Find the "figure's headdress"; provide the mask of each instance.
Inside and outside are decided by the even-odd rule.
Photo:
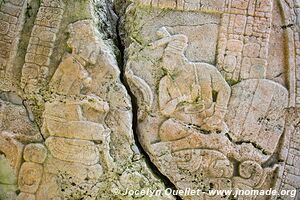
[[[182,34],[171,35],[165,27],[161,27],[157,32],[157,34],[161,39],[158,40],[150,44],[153,48],[156,48],[163,45],[166,45],[165,52],[168,52],[174,54],[182,54],[185,50],[188,45],[188,37]]]
[[[170,52],[176,54],[183,53],[186,48],[188,45],[188,39],[185,35],[181,34],[177,34],[179,35],[170,36],[172,37],[172,39],[167,45],[165,52]]]

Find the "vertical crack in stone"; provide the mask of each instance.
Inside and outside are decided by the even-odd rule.
[[[171,188],[172,190],[176,190],[176,188],[174,184],[164,175],[159,171],[157,167],[153,164],[150,158],[143,148],[139,141],[138,124],[138,107],[137,100],[135,96],[132,92],[126,80],[125,75],[125,66],[126,62],[124,56],[125,48],[122,42],[121,33],[120,35],[121,19],[118,15],[118,20],[116,25],[117,39],[117,43],[116,45],[120,53],[119,52],[119,57],[117,61],[121,73],[120,74],[120,79],[122,83],[125,87],[131,99],[132,109],[132,117],[133,115],[132,124],[132,128],[134,136],[135,143],[143,156],[147,165],[156,177],[160,179],[164,184],[167,188]],[[178,196],[174,197],[178,200],[182,200],[182,198]]]

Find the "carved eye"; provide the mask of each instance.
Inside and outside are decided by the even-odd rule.
[[[170,58],[172,56],[170,54],[166,54],[165,57],[166,58]]]

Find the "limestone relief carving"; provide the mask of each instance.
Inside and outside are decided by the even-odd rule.
[[[123,196],[120,191],[124,192],[130,187],[137,189],[165,189],[163,182],[153,174],[135,143],[132,127],[132,108],[129,95],[120,79],[120,71],[117,61],[118,56],[116,27],[117,17],[112,8],[112,2],[96,1],[67,1],[63,0],[51,1],[21,1],[9,0],[0,2],[0,33],[1,37],[0,70],[0,107],[1,111],[0,120],[0,199],[33,199],[127,199],[136,198],[131,195]],[[174,199],[169,195],[161,194],[159,199]],[[151,94],[146,98],[149,102],[153,101]],[[142,80],[135,77],[137,83]]]
[[[147,83],[142,79],[134,74],[132,70],[131,69],[127,69],[125,73],[128,81],[128,84],[130,84],[133,86],[137,87],[140,92],[141,92],[143,100],[139,102],[142,104],[142,109],[141,107],[140,112],[138,115],[138,119],[140,120],[144,120],[144,119],[149,111],[150,111],[153,104],[153,95],[151,89]]]
[[[14,171],[13,170],[10,162],[5,156],[1,155],[0,158],[0,163],[1,169],[0,174],[1,178],[0,183],[0,197],[3,199],[7,198],[11,198],[11,199],[16,197],[15,192],[17,189],[17,178]]]
[[[197,0],[193,1],[185,0],[139,0],[139,3],[146,6],[150,6],[155,8],[155,7],[167,9],[174,9],[188,11],[193,11],[204,10],[209,11],[214,10],[212,11],[220,12],[224,10],[225,8],[225,1],[219,0],[211,0],[213,1],[205,0]]]
[[[106,92],[102,96],[103,84],[107,84],[109,89],[113,85],[111,81],[113,76],[117,77],[115,69],[110,64],[112,58],[109,53],[99,35],[92,20],[80,20],[68,25],[68,35],[67,46],[71,51],[64,54],[49,83],[49,97],[45,99],[41,130],[45,143],[36,145],[28,144],[25,148],[23,156],[26,162],[22,164],[18,181],[18,185],[21,191],[17,198],[21,199],[25,198],[48,199],[56,198],[61,199],[83,198],[92,199],[100,198],[106,194],[99,192],[103,190],[108,193],[107,187],[115,187],[119,190],[127,190],[119,184],[131,184],[136,178],[143,182],[151,183],[146,177],[147,171],[143,175],[133,169],[134,175],[129,180],[122,178],[127,172],[118,166],[111,153],[111,139],[112,131],[124,131],[123,127],[115,124],[117,115],[115,109],[119,110],[124,102],[125,93],[118,88],[120,97],[118,97],[116,91],[112,90],[115,96],[110,98]],[[111,177],[119,177],[115,174],[118,169],[120,180],[116,179],[113,184],[105,181]],[[130,119],[124,118],[125,127]],[[103,73],[108,77],[110,82],[103,78]],[[121,195],[112,193],[104,198],[109,198],[113,195]],[[25,91],[31,94],[35,91]],[[122,111],[127,116],[131,116]]]
[[[266,71],[268,56],[269,42],[272,19],[272,15],[273,1],[266,0],[255,3],[254,1],[232,1],[227,13],[222,15],[222,27],[220,31],[220,40],[218,50],[218,67],[224,74],[226,78],[237,81],[241,79],[258,78],[266,78]]]
[[[39,9],[34,25],[31,35],[25,58],[25,63],[22,69],[22,73],[21,88],[30,92],[38,92],[41,86],[44,85],[49,73],[50,58],[53,52],[54,43],[56,40],[56,35],[59,30],[60,24],[64,10],[64,3],[60,0],[51,1],[47,0],[43,0]]]
[[[38,153],[34,156],[28,155],[28,151],[30,151],[30,142],[39,142],[43,140],[36,125],[28,116],[28,110],[23,106],[21,98],[16,93],[5,91],[1,91],[0,96],[0,108],[1,112],[0,119],[1,120],[0,127],[0,142],[1,162],[0,166],[1,176],[0,181],[1,187],[0,198],[7,199],[16,199],[17,197],[15,192],[22,186],[28,189],[31,186],[26,186],[26,183],[22,184],[20,180],[24,178],[24,172],[29,172],[31,164],[29,164],[29,168],[22,164],[23,158],[27,161],[32,161],[37,162],[39,159]],[[41,159],[45,159],[45,152],[43,156]],[[36,187],[39,185],[35,185],[31,187]],[[39,172],[38,176],[42,175]],[[42,177],[38,177],[39,180]],[[34,190],[34,188],[28,190]]]
[[[184,51],[187,46],[188,40],[186,36],[182,35],[175,35],[171,36],[164,26],[157,34],[162,35],[162,39],[150,44],[154,48],[162,45],[167,44],[163,54],[161,66],[166,71],[166,75],[160,80],[159,87],[159,105],[161,113],[166,117],[170,117],[170,121],[166,122],[162,125],[161,131],[162,137],[167,139],[176,140],[182,137],[179,133],[178,138],[168,138],[169,133],[163,133],[169,129],[167,127],[164,131],[164,126],[174,127],[179,126],[180,122],[193,125],[208,131],[212,130],[226,131],[227,127],[224,121],[224,117],[226,113],[230,92],[230,88],[221,75],[214,67],[204,63],[193,63],[188,61],[184,56]],[[215,104],[213,101],[213,92],[217,93]],[[174,120],[179,122],[174,124]]]
[[[50,154],[45,165],[50,166],[54,165],[58,170],[54,175],[61,175],[61,173],[70,173],[77,179],[83,181],[87,178],[87,174],[82,176],[71,173],[73,166],[66,163],[74,163],[75,169],[77,163],[80,165],[87,165],[82,170],[86,169],[98,179],[102,173],[99,157],[100,158],[99,152],[107,150],[107,146],[109,141],[110,130],[106,126],[104,122],[106,116],[109,109],[109,105],[99,97],[93,94],[86,94],[82,93],[83,87],[88,87],[91,80],[89,73],[86,69],[86,66],[96,64],[95,57],[98,53],[96,49],[92,45],[97,45],[97,41],[93,37],[94,31],[92,27],[91,22],[87,21],[80,21],[69,25],[70,35],[68,44],[72,50],[72,54],[66,54],[57,69],[50,82],[50,88],[53,92],[53,99],[45,104],[44,119],[42,132],[45,138],[47,138],[45,142]],[[109,152],[103,152],[104,156],[109,160]],[[85,41],[84,46],[80,40],[84,37],[88,37]],[[59,160],[59,163],[56,167],[55,160]],[[50,196],[44,196],[44,198],[54,198]],[[66,168],[65,165],[70,165],[70,169]],[[82,26],[86,28],[79,31]],[[89,185],[88,181],[84,181]]]
[[[160,171],[172,181],[177,188],[184,189],[188,188],[201,189],[204,193],[202,197],[196,196],[183,196],[184,199],[219,199],[208,195],[207,191],[218,188],[245,189],[261,189],[280,186],[279,172],[283,169],[279,163],[268,164],[278,152],[285,129],[285,110],[288,106],[289,95],[287,89],[279,84],[266,78],[267,57],[249,56],[255,60],[266,59],[260,64],[250,63],[247,73],[253,70],[263,70],[252,75],[242,76],[244,68],[238,67],[238,76],[232,75],[228,76],[223,70],[226,66],[235,68],[238,55],[241,62],[248,56],[246,49],[251,49],[255,54],[260,52],[261,47],[257,50],[249,44],[244,44],[245,38],[240,41],[231,34],[232,40],[222,33],[223,29],[220,27],[218,46],[216,50],[217,55],[216,66],[202,62],[193,62],[188,59],[186,50],[193,42],[184,34],[174,31],[178,27],[174,26],[157,28],[156,35],[144,39],[144,47],[134,46],[134,41],[128,49],[128,58],[125,76],[136,97],[140,112],[144,113],[146,103],[150,108],[145,116],[138,122],[139,138],[144,148]],[[232,2],[231,11],[227,9],[219,20],[222,25],[226,16],[236,15],[243,21],[242,6]],[[267,1],[255,6],[253,13],[265,10],[267,18],[271,18],[272,5]],[[224,41],[222,37],[226,38],[226,55],[224,60],[220,59],[221,54],[220,49]],[[262,29],[267,33],[260,37],[266,37],[264,47],[268,50],[269,29]],[[144,97],[152,95],[154,100],[151,105]],[[140,48],[138,55],[131,49]],[[240,14],[235,13],[235,7],[240,8]],[[132,73],[136,79],[143,79],[134,83]],[[270,24],[271,20],[266,19],[263,23]],[[141,65],[148,72],[141,72]],[[278,177],[276,181],[271,180],[270,177]],[[231,53],[240,50],[240,54]],[[244,26],[237,21],[237,26]],[[142,32],[147,31],[147,24]],[[146,62],[142,57],[147,57]],[[246,23],[252,23],[250,19]]]
[[[165,200],[177,199],[192,200],[248,199],[255,200],[300,200],[300,72],[300,0],[107,0],[79,1],[57,0],[0,0],[0,200],[61,200],[65,199],[104,200],[146,200],[150,199]],[[239,190],[276,190],[280,195],[244,195],[233,193]],[[211,191],[228,189],[234,192],[220,195]]]
[[[6,88],[12,84],[10,79],[12,78],[11,75],[13,72],[14,66],[14,62],[16,58],[17,54],[17,49],[20,41],[20,37],[24,22],[24,17],[26,10],[26,0],[19,0],[17,1],[5,1],[1,2],[0,7],[0,53],[0,74],[1,82]]]
[[[272,21],[272,15],[273,1],[269,0],[265,0],[257,2],[251,0],[241,1],[229,0],[231,1],[221,1],[217,0],[211,1],[201,1],[165,0],[160,1],[141,1],[141,4],[154,7],[164,8],[189,11],[193,10],[196,11],[222,13],[220,34],[218,48],[218,57],[217,61],[219,70],[225,75],[225,78],[237,81],[241,79],[256,78],[265,78],[268,54],[268,48],[270,33],[270,28]]]
[[[280,85],[271,81],[263,79],[249,79],[238,84],[232,87],[233,89],[229,105],[229,111],[226,117],[228,123],[231,130],[229,133],[234,142],[248,141],[256,144],[267,154],[273,154],[276,150],[278,143],[284,130],[285,122],[285,118],[284,109],[288,107],[288,93],[286,89]]]

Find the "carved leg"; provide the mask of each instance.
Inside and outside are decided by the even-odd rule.
[[[263,163],[271,156],[267,155],[263,155],[261,151],[257,149],[252,145],[246,143],[239,145],[232,143],[225,135],[217,134],[204,134],[200,133],[196,130],[188,130],[191,134],[185,138],[172,142],[171,147],[172,151],[174,152],[187,149],[207,149],[218,150],[224,154],[228,157],[233,158],[240,161],[244,160],[248,157],[250,157],[258,163]]]
[[[181,139],[186,137],[191,134],[190,133],[188,127],[180,123],[173,119],[168,119],[161,125],[159,134],[161,141],[165,142],[169,141],[173,141]]]

